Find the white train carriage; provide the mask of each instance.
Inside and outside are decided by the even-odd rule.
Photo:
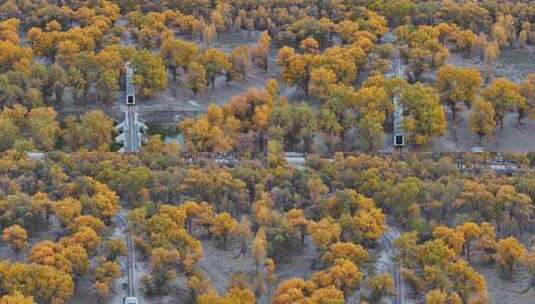
[[[138,300],[137,297],[125,297],[123,303],[124,304],[138,304]]]

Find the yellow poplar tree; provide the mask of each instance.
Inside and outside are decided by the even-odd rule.
[[[2,236],[3,240],[9,244],[13,251],[16,259],[20,251],[26,247],[27,243],[28,236],[26,230],[20,226],[15,224],[15,225],[9,227],[4,229]]]

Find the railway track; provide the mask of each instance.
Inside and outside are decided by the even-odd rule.
[[[401,276],[400,267],[398,262],[394,262],[393,272],[395,288],[396,288],[396,294],[393,301],[393,304],[404,304],[404,293],[402,280]]]
[[[394,285],[396,293],[391,299],[391,304],[405,304],[405,292],[403,283],[401,275],[400,267],[399,263],[395,260],[396,253],[394,245],[393,245],[395,237],[390,233],[388,232],[384,234],[384,239],[385,249],[387,252],[392,263],[389,264],[388,270],[391,274],[394,280]]]
[[[121,227],[125,230],[126,234],[127,256],[127,262],[128,284],[128,293],[123,302],[125,304],[137,304],[138,302],[135,293],[136,288],[135,271],[135,253],[132,235],[129,228],[126,220],[122,214],[119,214],[117,217]]]
[[[130,297],[134,297],[135,295],[135,269],[134,262],[135,256],[134,258],[133,242],[132,237],[130,233],[128,233],[127,236],[128,259],[128,275],[129,289],[128,296]]]

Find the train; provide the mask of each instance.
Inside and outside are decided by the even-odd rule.
[[[136,104],[135,95],[134,75],[134,71],[129,62],[126,64],[125,83],[125,95],[126,105],[130,106],[134,106]]]

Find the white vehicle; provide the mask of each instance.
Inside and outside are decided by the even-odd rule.
[[[470,152],[477,153],[481,153],[485,152],[485,148],[483,147],[472,147],[470,150]]]
[[[125,297],[124,300],[123,304],[138,304],[138,301],[136,297]]]

